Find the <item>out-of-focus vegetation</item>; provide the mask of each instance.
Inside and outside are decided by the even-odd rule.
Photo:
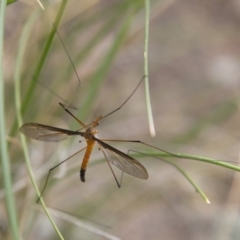
[[[36,84],[29,90],[29,86],[36,80],[35,71],[59,10],[61,1],[41,1],[45,9],[44,12],[38,2],[25,0],[8,5],[6,9],[4,45],[5,111],[6,128],[19,227],[24,239],[59,239],[40,204],[36,204],[37,195],[29,180],[17,125],[15,101],[15,85],[16,61],[21,47],[20,40],[26,32],[26,26],[32,21],[29,32],[20,73],[22,104],[26,98],[28,103],[22,112],[25,122],[35,122],[75,130],[80,128],[77,122],[67,114],[58,104],[60,100],[56,94],[67,100],[72,99],[72,103],[79,110],[71,110],[85,123],[89,123],[98,116],[106,114],[118,107],[128,96],[143,76],[144,25],[145,17],[144,1],[81,1],[73,0],[67,2],[58,31],[73,61],[82,83],[74,96],[78,82],[72,67],[59,39],[55,36]],[[157,137],[151,138],[149,133],[143,84],[131,99],[122,109],[100,122],[99,131],[99,139],[125,139],[140,140],[171,152],[207,157],[237,163],[239,158],[239,148],[240,40],[239,24],[240,18],[240,4],[236,1],[152,1],[149,38],[149,64],[150,92]],[[240,235],[238,225],[239,220],[238,211],[240,199],[238,188],[240,173],[221,167],[195,161],[172,158],[175,163],[182,167],[208,196],[211,204],[206,204],[189,183],[175,168],[153,157],[139,156],[135,157],[148,169],[149,179],[145,181],[137,179],[125,174],[121,189],[117,187],[110,170],[97,146],[91,157],[84,184],[79,181],[79,170],[83,153],[71,159],[53,172],[43,197],[56,224],[65,239],[107,239],[93,231],[103,231],[122,239],[195,239],[238,239]],[[64,142],[56,143],[46,143],[28,139],[28,149],[34,174],[40,189],[50,168],[85,146],[85,141],[79,143],[79,137],[74,137]],[[10,236],[4,201],[3,182],[0,182],[0,213],[0,223],[1,237],[6,239]],[[151,149],[135,144],[115,143],[112,145],[125,152],[131,149],[148,153]],[[116,174],[120,177],[122,173],[116,169]]]

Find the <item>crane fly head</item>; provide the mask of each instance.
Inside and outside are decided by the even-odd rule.
[[[97,117],[93,122],[92,125],[93,129],[94,128],[98,126],[99,124],[99,122],[102,118],[102,116]]]

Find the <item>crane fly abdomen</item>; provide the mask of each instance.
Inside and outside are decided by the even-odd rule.
[[[80,171],[80,180],[83,182],[85,182],[85,172],[86,174],[87,165],[89,161],[92,150],[94,146],[95,142],[93,139],[93,135],[98,133],[97,132],[96,129],[92,127],[89,127],[84,134],[84,138],[85,138],[87,143],[87,147],[82,163]]]
[[[87,147],[82,163],[80,173],[80,178],[82,182],[85,182],[85,174],[87,167],[87,165],[89,161],[91,153],[95,143],[95,141],[89,140],[87,140]]]

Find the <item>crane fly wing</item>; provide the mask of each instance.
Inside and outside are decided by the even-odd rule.
[[[28,137],[34,139],[41,141],[53,142],[57,142],[62,141],[68,138],[69,136],[74,135],[82,135],[82,133],[54,127],[41,124],[33,123],[29,123],[22,125],[20,129],[19,129],[21,133],[22,133]]]
[[[135,177],[142,179],[148,179],[148,174],[146,170],[142,164],[141,164],[136,160],[128,155],[121,152],[121,156],[118,152],[108,149],[110,148],[105,148],[101,145],[102,147],[102,151],[104,151],[106,156],[107,156],[107,161],[108,161],[118,168],[124,172],[129,174]]]
[[[141,179],[148,179],[148,175],[147,171],[143,165],[141,164],[136,160],[130,156],[116,149],[102,141],[97,138],[94,137],[94,140],[98,142],[98,143],[101,147],[101,150],[106,154],[103,154],[107,157],[107,161],[108,161],[115,166],[124,172]]]

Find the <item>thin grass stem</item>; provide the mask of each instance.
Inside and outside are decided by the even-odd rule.
[[[6,0],[2,0],[0,3],[0,117],[0,135],[1,161],[2,167],[1,167],[4,185],[5,191],[5,201],[10,229],[12,239],[16,240],[21,239],[19,231],[19,228],[17,220],[17,213],[16,209],[14,196],[13,191],[11,175],[11,170],[8,152],[6,137],[5,110],[4,105],[5,101],[4,94],[4,73],[3,69],[4,35],[4,29],[6,4],[7,4]]]
[[[17,122],[19,127],[23,124],[21,112],[21,107],[20,80],[23,58],[26,48],[27,41],[29,38],[30,32],[38,13],[39,12],[34,12],[31,16],[28,21],[23,30],[19,44],[19,51],[17,55],[17,56],[14,79],[15,81],[15,98],[17,117]],[[23,151],[27,168],[30,179],[33,186],[38,196],[40,196],[40,192],[37,186],[34,175],[31,165],[29,157],[28,150],[26,142],[26,139],[23,134],[20,134],[21,144],[22,142]],[[60,239],[64,239],[56,225],[54,221],[51,217],[42,198],[40,200],[44,210],[52,225],[58,235]]]
[[[91,87],[87,96],[84,100],[82,105],[81,112],[82,112],[81,117],[83,119],[85,118],[88,112],[88,110],[96,97],[97,93],[98,90],[106,74],[110,68],[111,64],[120,48],[123,42],[127,35],[131,21],[131,20],[130,16],[127,16],[123,24],[118,33],[117,33],[112,45],[109,50],[105,57],[103,57],[103,60],[98,69],[94,72],[90,78],[91,79],[89,83]]]
[[[24,114],[30,103],[39,77],[41,71],[48,54],[56,32],[56,28],[58,28],[61,19],[67,3],[67,0],[62,0],[62,1],[51,30],[46,41],[44,48],[38,62],[34,71],[32,80],[27,90],[22,102],[22,106],[21,108],[22,114]],[[10,133],[11,136],[14,135],[17,130],[17,120],[15,120],[11,130]]]
[[[145,37],[144,56],[144,66],[145,84],[145,92],[146,100],[147,110],[149,125],[150,133],[153,138],[156,135],[155,130],[153,118],[151,103],[150,97],[149,86],[148,67],[148,49],[149,31],[149,27],[150,9],[150,2],[149,0],[145,0]]]
[[[201,189],[185,171],[178,165],[171,160],[169,160],[161,158],[154,156],[149,155],[138,151],[133,150],[129,150],[129,152],[133,152],[142,154],[149,157],[149,156],[165,162],[173,166],[186,178],[195,189],[197,193],[199,193],[202,198],[203,198],[206,203],[210,204],[210,202],[207,196],[206,195]]]

